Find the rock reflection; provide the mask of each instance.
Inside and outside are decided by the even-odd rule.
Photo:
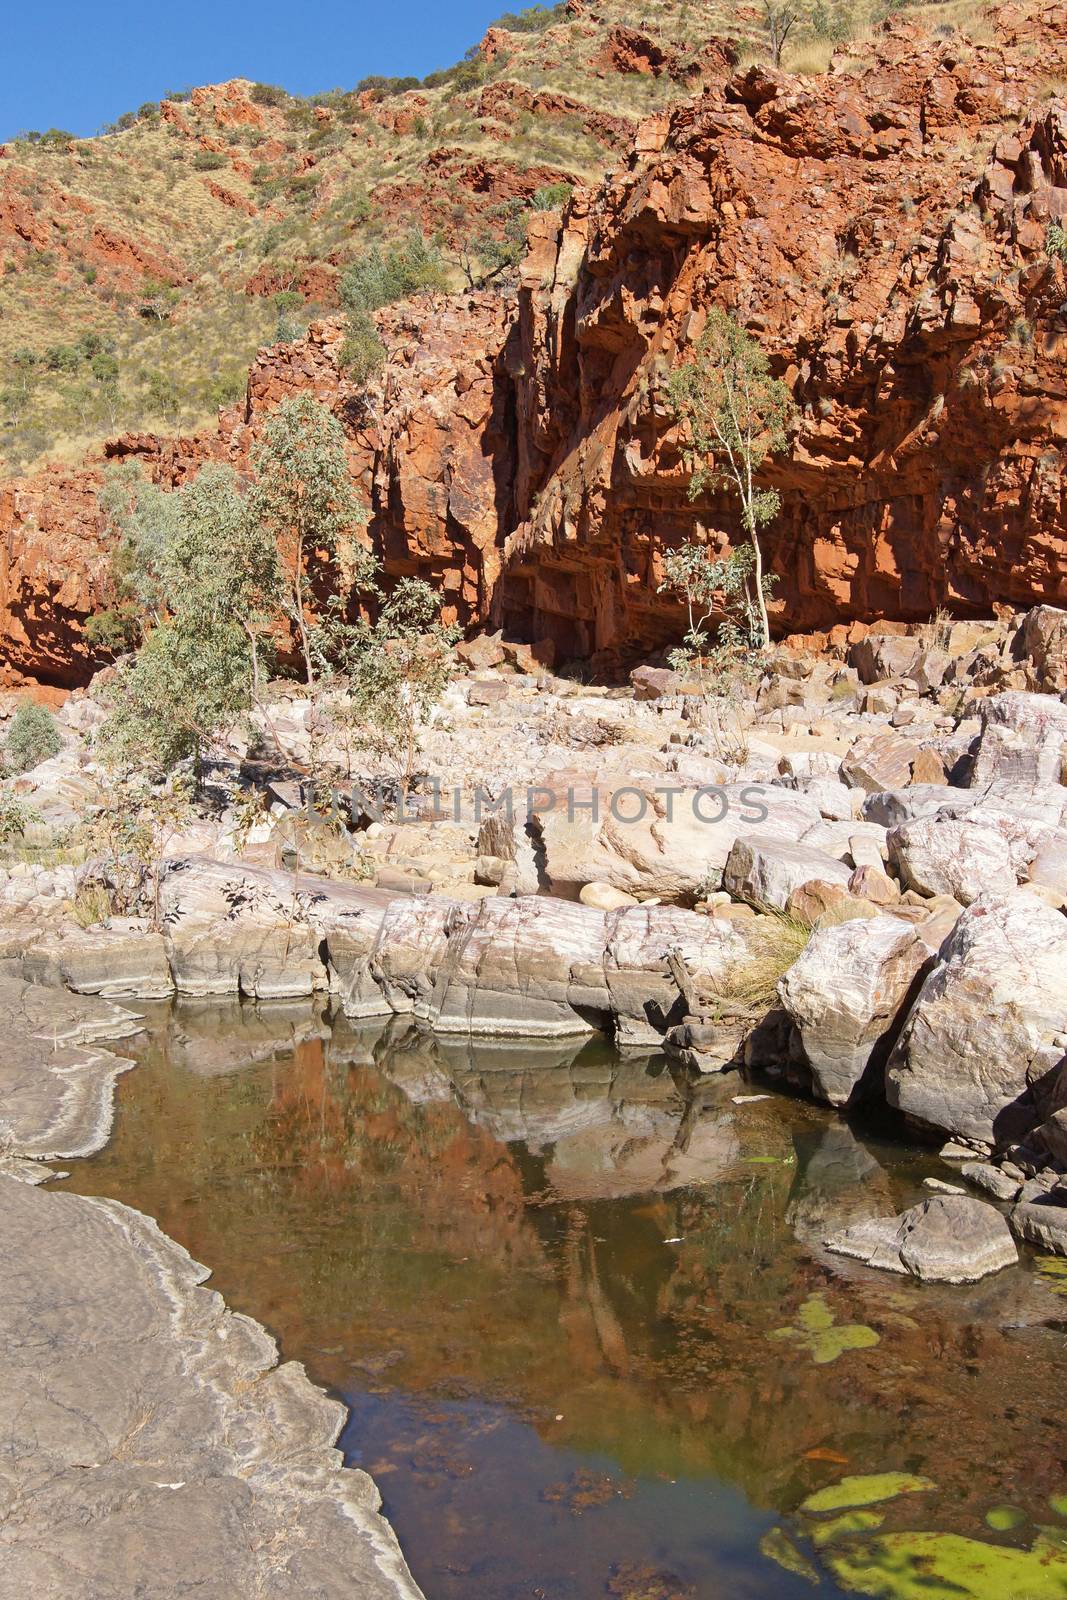
[[[890,1280],[825,1255],[820,1241],[831,1228],[914,1201],[930,1158],[883,1144],[821,1108],[777,1097],[754,1099],[736,1075],[688,1084],[656,1056],[618,1056],[596,1039],[519,1046],[436,1040],[405,1023],[353,1031],[310,1006],[231,1010],[182,1006],[160,1015],[139,1069],[120,1081],[120,1113],[110,1147],[74,1171],[74,1186],[134,1203],[212,1268],[217,1289],[278,1333],[285,1351],[346,1394],[355,1409],[349,1447],[375,1468],[416,1572],[435,1597],[529,1593],[552,1545],[561,1564],[554,1595],[601,1595],[613,1569],[664,1561],[698,1594],[791,1595],[807,1587],[759,1554],[760,1536],[808,1494],[847,1472],[920,1471],[939,1484],[932,1524],[980,1537],[989,1507],[1011,1503],[1033,1517],[1067,1486],[1057,1402],[1062,1370],[1061,1300],[1037,1274],[1018,1268],[962,1292]],[[880,1341],[818,1366],[806,1341],[769,1337],[817,1303],[836,1326],[869,1326]],[[544,1490],[586,1472],[624,1479],[634,1490],[584,1507],[581,1538],[559,1531],[574,1509]],[[492,1536],[500,1571],[485,1556],[486,1518],[500,1496]]]

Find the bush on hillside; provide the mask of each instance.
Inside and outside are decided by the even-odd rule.
[[[12,719],[4,751],[6,769],[15,775],[27,772],[59,752],[62,747],[62,740],[52,714],[47,709],[33,702],[25,702],[19,708]]]

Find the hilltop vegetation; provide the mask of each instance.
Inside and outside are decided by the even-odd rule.
[[[58,129],[24,135],[2,148],[0,179],[0,472],[23,472],[48,459],[75,460],[98,438],[126,430],[195,430],[243,395],[247,365],[259,346],[298,337],[312,316],[338,305],[353,265],[395,245],[416,216],[443,265],[442,285],[504,282],[521,249],[530,205],[559,205],[575,184],[595,183],[624,158],[639,119],[699,90],[748,58],[772,60],[775,34],[760,8],[715,0],[653,0],[635,26],[621,0],[575,1],[505,14],[461,61],[423,79],[374,77],[306,99],[244,80],[179,93],[128,112],[97,137],[79,140]],[[786,41],[782,63],[798,70],[823,70],[836,43],[861,36],[886,8],[885,0],[803,4]]]

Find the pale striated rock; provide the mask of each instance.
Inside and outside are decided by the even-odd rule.
[[[914,928],[896,918],[885,916],[815,929],[804,951],[778,984],[779,999],[794,1021],[817,1093],[832,1104],[844,1105],[863,1092],[876,1089],[894,1037],[894,1026],[919,973],[930,960],[929,950]]]
[[[1067,917],[1028,897],[1014,894],[1002,899],[991,897],[977,901],[961,915],[917,997],[887,1066],[887,1096],[889,1103],[930,1126],[983,1145],[1005,1144],[1034,1121],[1031,1092],[1062,1059],[1067,1037]]]
[[[912,765],[919,754],[919,746],[912,742],[890,733],[873,734],[857,742],[842,762],[840,770],[841,779],[852,787],[862,789],[871,794],[905,786],[910,782]]]
[[[1038,606],[1029,611],[1024,619],[1015,642],[1015,654],[1028,662],[1032,670],[1035,689],[1049,693],[1061,695],[1067,692],[1067,611],[1050,606]]]
[[[985,699],[981,708],[982,729],[969,786],[991,797],[1023,795],[1063,784],[1067,751],[1067,705],[1054,696],[1011,691]]]
[[[792,841],[820,819],[816,803],[801,794],[768,784],[737,782],[699,789],[671,781],[668,774],[661,787],[674,793],[658,793],[648,780],[628,786],[599,787],[559,778],[544,785],[552,804],[537,804],[531,819],[535,851],[540,853],[543,886],[560,897],[576,898],[584,884],[595,880],[625,891],[693,902],[698,892],[722,887],[722,872],[737,836],[759,830],[760,834]]]
[[[752,904],[784,911],[794,891],[810,881],[848,886],[851,869],[838,859],[824,852],[762,834],[750,833],[737,839],[730,852],[723,874],[723,887],[736,897]]]
[[[162,932],[152,931],[142,919],[114,919],[105,926],[82,930],[66,925],[60,935],[45,934],[28,948],[22,958],[22,968],[34,981],[66,986],[77,993],[113,997],[133,996],[144,999],[165,999],[175,991]]]
[[[825,1240],[826,1247],[835,1253],[855,1257],[870,1266],[935,1282],[964,1283],[976,1281],[1017,1262],[1018,1254],[1008,1223],[992,1205],[964,1195],[938,1194],[894,1218],[867,1220]]]
[[[420,1600],[369,1476],[345,1467],[336,1445],[346,1410],[311,1384],[299,1362],[279,1363],[275,1341],[256,1322],[228,1310],[218,1294],[202,1286],[208,1272],[139,1212],[114,1201],[39,1190],[1,1175],[4,1291],[0,1304],[0,1335],[5,1353],[0,1402],[10,1452],[4,1470],[8,1503],[4,1522],[3,1589],[8,1595],[80,1595],[109,1600],[141,1593],[171,1600],[194,1593],[286,1600],[311,1593],[325,1600],[358,1594],[366,1600]]]
[[[889,859],[904,886],[924,895],[948,894],[966,906],[984,893],[1007,894],[1017,886],[1017,876],[1009,847],[999,832],[978,822],[946,817],[931,817],[908,822],[890,831],[888,839]]]

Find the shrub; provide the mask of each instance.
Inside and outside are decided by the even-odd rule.
[[[13,716],[5,747],[5,763],[7,770],[15,774],[25,773],[59,752],[62,747],[62,740],[53,717],[47,709],[33,702],[24,702]]]
[[[223,153],[205,150],[200,150],[194,157],[192,165],[195,170],[204,171],[219,170],[228,164],[227,158]]]
[[[41,821],[39,813],[31,806],[8,789],[0,785],[0,845],[8,845],[22,837],[30,826]]]
[[[365,384],[384,362],[386,353],[373,320],[373,311],[424,290],[444,287],[446,280],[445,264],[439,249],[413,229],[403,242],[384,254],[374,245],[354,261],[342,276],[339,290],[341,303],[348,313],[346,337],[339,355],[340,366],[357,384]]]
[[[1051,222],[1048,227],[1046,239],[1046,253],[1050,258],[1057,257],[1061,260],[1067,261],[1067,228],[1063,223]]]
[[[564,207],[573,194],[573,186],[566,182],[560,182],[543,186],[534,192],[530,199],[530,207],[534,212],[555,210]]]
[[[566,14],[566,5],[545,6],[538,4],[517,12],[505,12],[491,25],[511,32],[534,33],[543,31],[554,24],[563,20]]]
[[[279,107],[287,103],[289,96],[286,90],[278,86],[261,83],[255,83],[250,92],[250,99],[257,104],[272,107]]]

